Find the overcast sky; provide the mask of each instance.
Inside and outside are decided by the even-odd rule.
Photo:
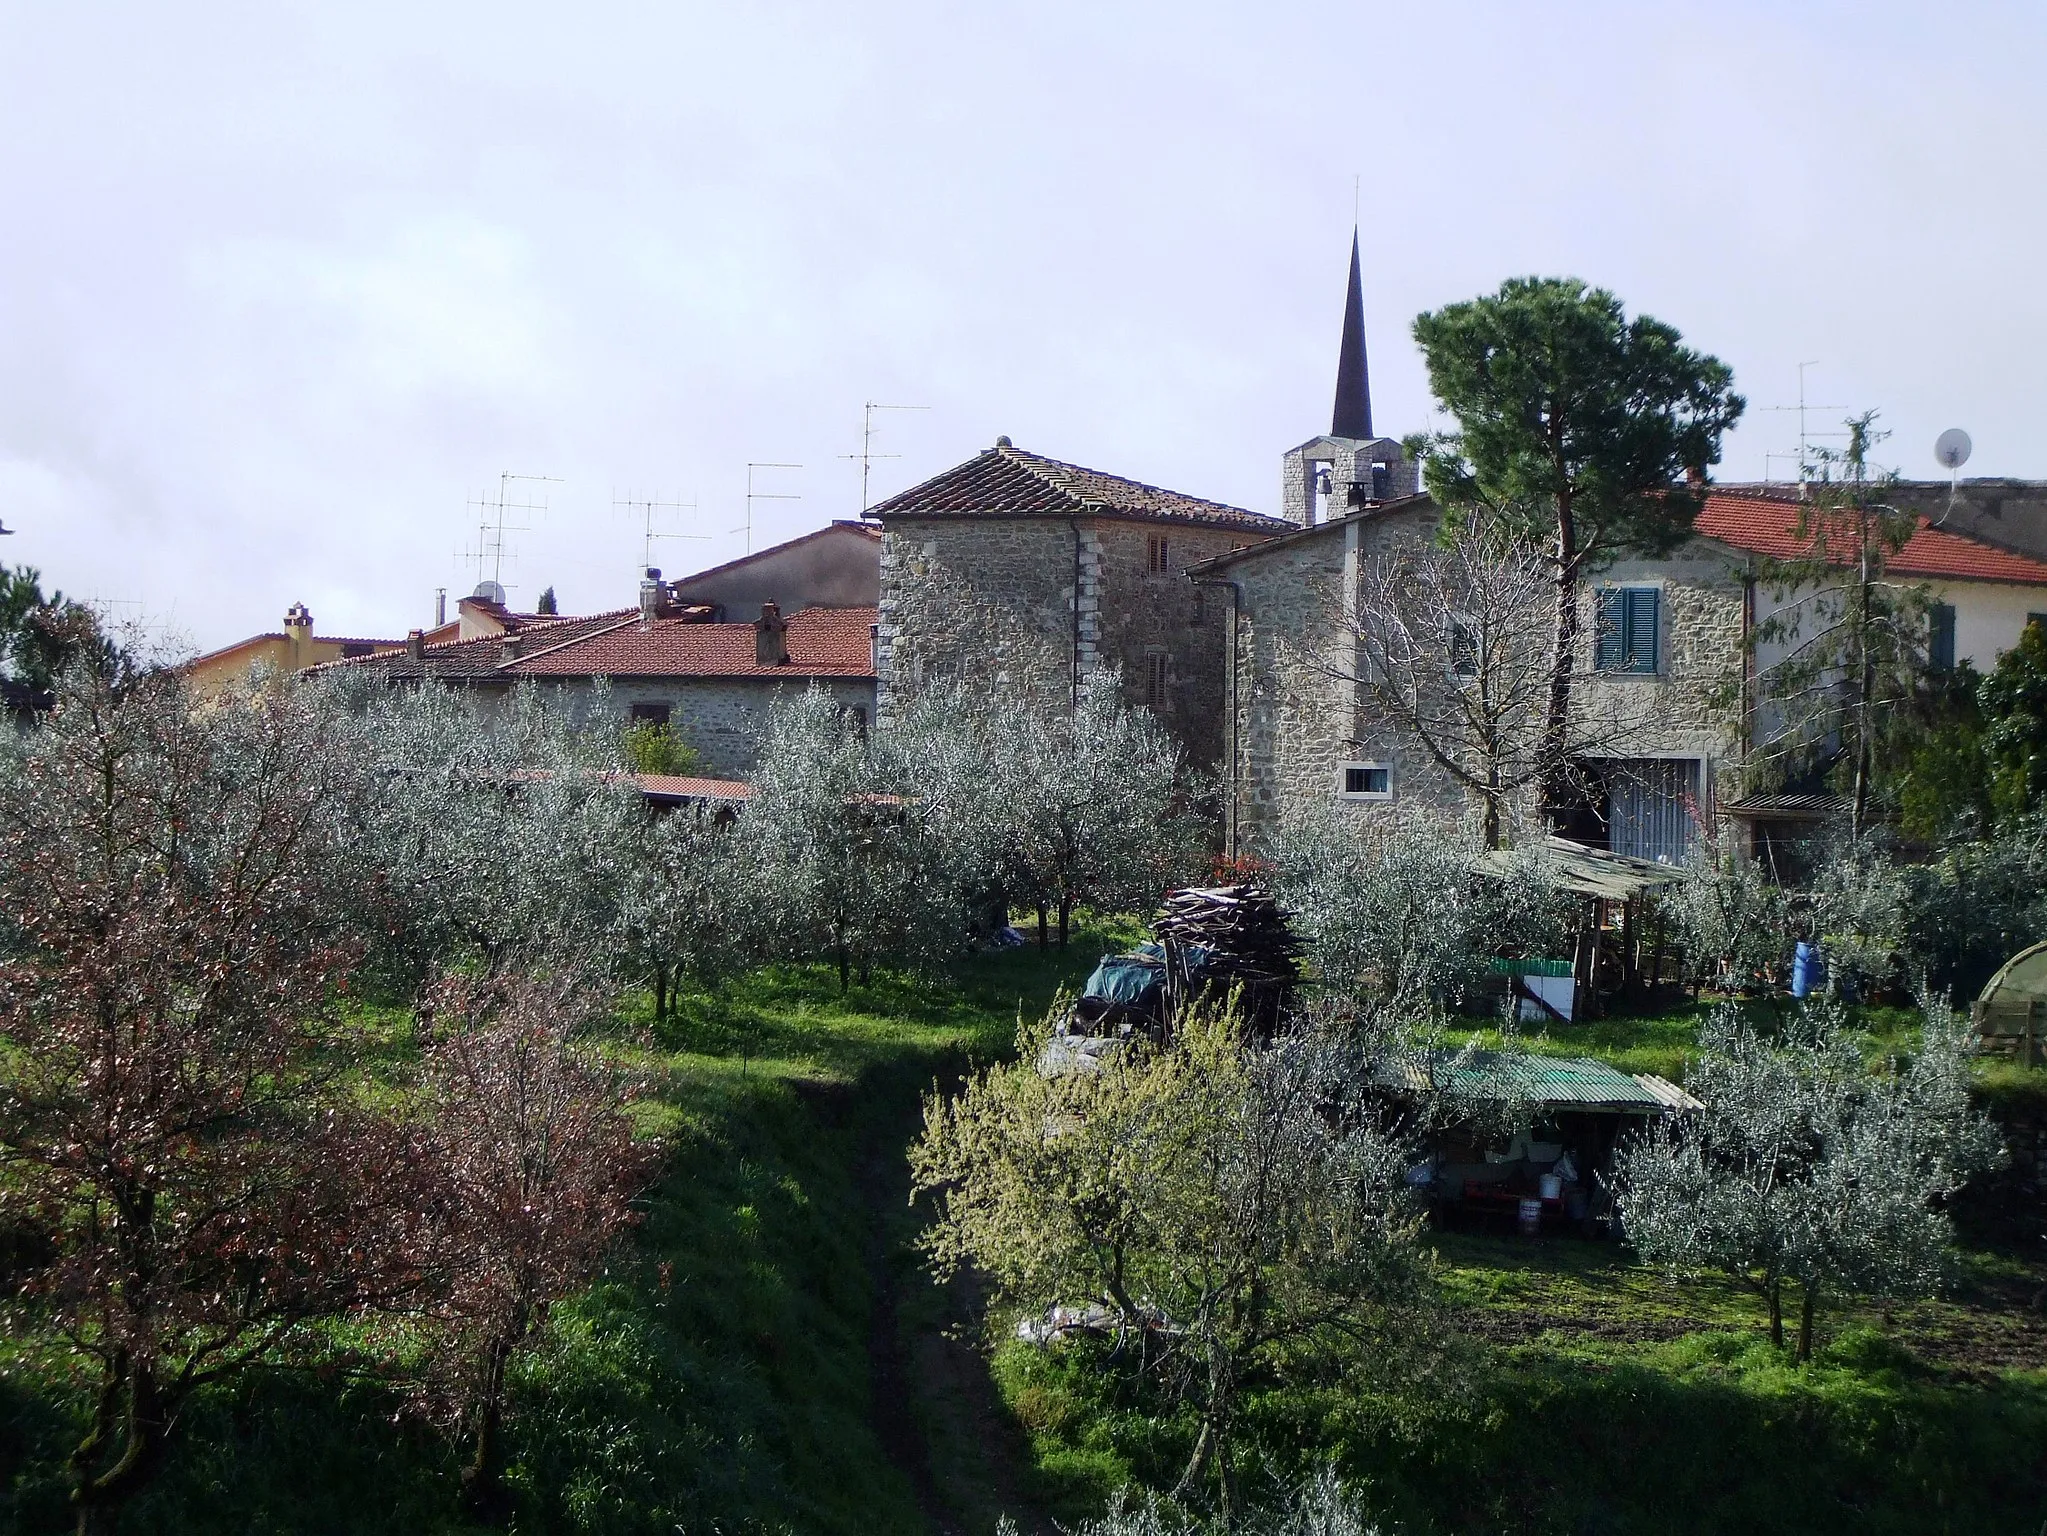
[[[267,628],[303,599],[324,633],[396,635],[431,618],[434,588],[470,589],[477,497],[497,497],[502,471],[557,477],[503,569],[515,605],[553,583],[567,612],[632,602],[642,525],[617,499],[694,500],[654,558],[673,572],[740,553],[748,460],[802,464],[762,474],[755,545],[858,512],[862,402],[928,406],[877,416],[877,498],[1010,435],[1021,447],[1257,509],[1276,509],[1279,453],[1327,427],[1356,175],[1361,177],[1375,424],[1391,435],[1433,424],[1408,325],[1415,313],[1534,272],[1596,281],[1729,362],[1752,407],[1720,473],[1759,478],[1797,438],[1798,362],[1815,406],[1881,409],[1899,469],[1931,477],[1935,434],[1961,424],[1976,441],[1968,473],[2044,476],[2047,11],[2037,5],[1158,5],[544,5],[0,4],[0,520],[0,558],[37,564],[48,582],[216,645]]]

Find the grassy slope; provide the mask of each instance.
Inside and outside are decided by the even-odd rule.
[[[900,1298],[905,1332],[936,1331],[941,1306],[898,1245],[912,1233],[900,1163],[922,1089],[1010,1044],[1019,1008],[1039,1011],[1056,986],[1085,974],[1106,941],[1085,930],[1065,956],[1018,952],[974,961],[956,986],[932,987],[884,977],[842,999],[823,972],[779,967],[685,1003],[681,1020],[622,1049],[652,1086],[641,1112],[674,1139],[674,1153],[641,1229],[600,1283],[557,1311],[548,1345],[521,1370],[512,1470],[525,1531],[923,1532],[933,1511],[1002,1481],[987,1443],[938,1442],[928,1467],[918,1465],[914,1394],[897,1378],[892,1329],[875,1327],[876,1301]],[[434,1434],[393,1416],[397,1398],[379,1382],[277,1373],[210,1396],[193,1416],[159,1485],[132,1510],[133,1532],[452,1531],[453,1458]],[[29,1339],[6,1344],[0,1371],[0,1532],[62,1527],[61,1460],[81,1405],[62,1362]],[[940,1403],[964,1412],[958,1385],[938,1382]]]
[[[1395,1527],[1410,1533],[1474,1530],[1573,1533],[1924,1531],[2036,1533],[2047,1515],[2047,1253],[1969,1250],[1950,1296],[1897,1309],[1888,1319],[1868,1308],[1836,1305],[1822,1318],[1826,1344],[1812,1368],[1795,1370],[1768,1345],[1757,1300],[1723,1280],[1676,1283],[1600,1243],[1441,1234],[1435,1237],[1452,1346],[1442,1375],[1419,1385],[1336,1379],[1257,1395],[1246,1416],[1255,1444],[1251,1483],[1333,1456]],[[1031,1435],[1042,1500],[1067,1518],[1084,1514],[1129,1477],[1172,1480],[1191,1443],[1191,1423],[1169,1416],[1130,1374],[1085,1346],[1047,1352],[1004,1341],[995,1352],[1004,1395]],[[1682,1078],[1704,1006],[1662,1016],[1554,1024],[1524,1042],[1539,1053],[1598,1056],[1628,1070]],[[1868,1055],[1910,1048],[1912,1019],[1898,1010],[1860,1010],[1855,1019]],[[2046,1097],[2047,1074],[1991,1065],[1983,1074],[1988,1095]]]

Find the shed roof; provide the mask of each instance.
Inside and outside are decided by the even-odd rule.
[[[1545,836],[1540,844],[1551,885],[1574,894],[1613,900],[1625,900],[1675,883],[1679,873],[1669,865],[1617,854],[1557,836]],[[1500,878],[1516,874],[1525,868],[1509,850],[1490,850],[1474,859],[1472,868],[1479,873]]]
[[[2022,950],[2011,958],[1990,978],[1979,995],[1979,1000],[1985,1002],[2021,1000],[2037,997],[2047,997],[2047,942]]]
[[[1432,1053],[1430,1069],[1437,1077],[1478,1095],[1521,1098],[1538,1105],[1623,1113],[1654,1113],[1698,1110],[1702,1105],[1679,1086],[1652,1074],[1630,1074],[1595,1058],[1569,1058],[1489,1052],[1464,1053],[1441,1051]]]

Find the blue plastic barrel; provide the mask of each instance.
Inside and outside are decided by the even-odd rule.
[[[1794,997],[1802,999],[1826,985],[1826,968],[1820,949],[1816,944],[1800,941],[1795,948],[1791,979],[1791,992]]]

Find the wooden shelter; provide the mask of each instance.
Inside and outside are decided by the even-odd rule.
[[[1679,872],[1670,865],[1618,854],[1553,835],[1541,839],[1538,869],[1553,889],[1580,899],[1582,914],[1570,963],[1579,1001],[1576,1017],[1595,1016],[1602,997],[1614,993],[1637,993],[1660,985],[1664,946],[1663,925],[1651,899],[1655,893],[1676,883]],[[1473,862],[1475,872],[1496,878],[1516,878],[1528,868],[1509,850],[1489,850]]]

